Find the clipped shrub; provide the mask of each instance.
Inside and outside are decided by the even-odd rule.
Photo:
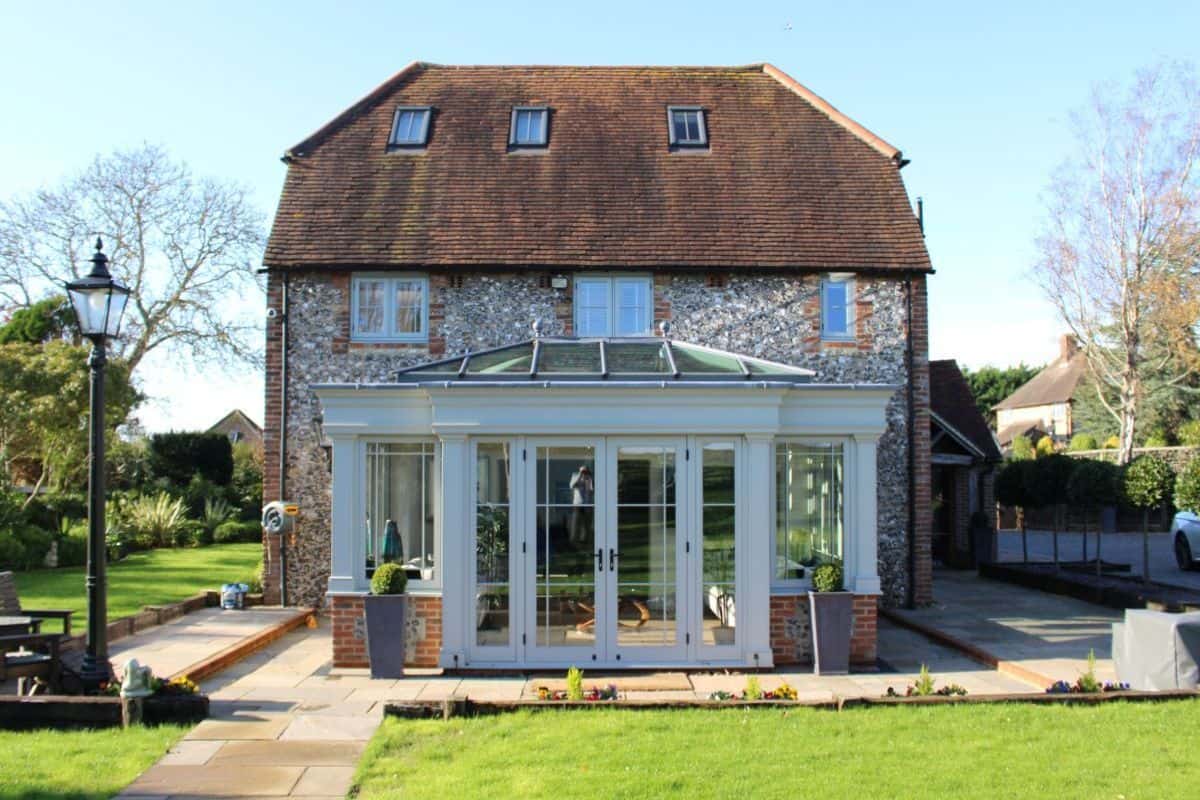
[[[813,589],[817,592],[838,592],[843,590],[844,575],[842,565],[834,562],[819,565],[813,572],[812,581]]]
[[[213,541],[217,544],[224,544],[242,542],[259,542],[262,538],[262,528],[260,523],[256,521],[230,520],[217,525],[213,533]]]
[[[1067,486],[1077,463],[1075,459],[1062,454],[1054,454],[1034,461],[1036,467],[1027,473],[1028,480],[1025,489],[1029,496],[1031,506],[1041,508],[1058,505],[1067,501]]]
[[[1008,461],[996,476],[995,483],[996,499],[1003,505],[1022,508],[1028,508],[1033,507],[1032,499],[1025,487],[1031,482],[1030,473],[1035,467],[1033,461]]]
[[[371,593],[375,595],[387,595],[404,594],[407,584],[407,575],[403,567],[398,564],[391,563],[382,565],[375,570],[371,580]]]
[[[1036,454],[1033,446],[1029,438],[1023,435],[1017,435],[1012,442],[1010,456],[1011,460],[1031,460],[1035,458]]]
[[[1036,447],[1036,456],[1039,458],[1054,454],[1056,451],[1054,440],[1049,436],[1043,436],[1038,441]]]
[[[187,486],[194,476],[198,476],[219,486],[228,486],[233,476],[233,458],[231,445],[225,434],[201,432],[172,432],[152,435],[149,445],[149,465],[152,476],[179,487]]]
[[[1120,446],[1120,437],[1114,434],[1108,437],[1103,444],[1103,449],[1109,450],[1118,449]]]
[[[1068,446],[1068,452],[1076,452],[1100,449],[1098,441],[1094,435],[1086,433],[1081,433],[1073,435]]]
[[[1174,472],[1168,463],[1159,457],[1151,455],[1142,455],[1133,460],[1126,468],[1123,477],[1125,500],[1134,508],[1149,509],[1159,508],[1170,502],[1175,479]]]
[[[1176,480],[1174,503],[1178,509],[1200,513],[1200,455],[1191,459],[1180,472]]]
[[[1119,478],[1119,468],[1108,462],[1090,459],[1079,459],[1069,477],[1066,487],[1066,499],[1074,505],[1089,509],[1119,503],[1121,488]]]
[[[1200,420],[1191,420],[1179,426],[1176,433],[1179,444],[1185,446],[1200,447]]]

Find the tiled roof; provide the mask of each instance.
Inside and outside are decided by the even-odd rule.
[[[264,261],[269,266],[497,266],[761,268],[928,271],[931,263],[899,173],[901,153],[768,64],[743,67],[461,67],[414,63],[288,152],[289,168]],[[543,103],[551,108],[548,149],[513,153],[507,146],[512,106]],[[710,148],[674,152],[668,147],[666,105],[701,105],[706,111]],[[429,105],[434,108],[428,145],[422,152],[389,151],[387,144],[396,106]]]
[[[1087,367],[1086,357],[1081,350],[1066,356],[1061,356],[1049,364],[1028,381],[995,406],[994,410],[1010,409],[1070,402]]]
[[[969,386],[955,360],[930,360],[929,365],[930,393],[930,410],[953,428],[954,432],[964,437],[989,460],[999,460],[1001,455],[988,424],[979,410]]]

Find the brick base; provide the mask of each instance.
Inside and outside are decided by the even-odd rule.
[[[780,595],[770,597],[770,637],[774,660],[777,666],[812,663],[812,653],[810,611],[808,595]],[[873,665],[877,657],[877,612],[878,598],[871,595],[856,595],[853,600],[853,628],[850,659],[852,663]]]
[[[340,668],[369,668],[363,596],[353,594],[337,594],[329,596],[328,606],[333,630],[333,666]],[[437,667],[440,652],[442,631],[441,624],[441,597],[414,596],[409,598],[408,607],[410,614],[406,624],[406,664],[417,667]]]

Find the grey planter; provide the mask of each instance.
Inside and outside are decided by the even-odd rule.
[[[818,675],[838,675],[847,674],[849,670],[850,645],[853,627],[853,594],[849,592],[809,592],[814,663],[814,673]]]
[[[405,659],[405,625],[407,609],[407,595],[369,595],[364,598],[367,644],[371,678],[402,678]]]

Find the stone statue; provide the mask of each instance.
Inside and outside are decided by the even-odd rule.
[[[123,678],[119,694],[124,698],[143,698],[154,694],[151,685],[152,672],[150,666],[141,666],[136,659],[131,659],[123,666]]]

